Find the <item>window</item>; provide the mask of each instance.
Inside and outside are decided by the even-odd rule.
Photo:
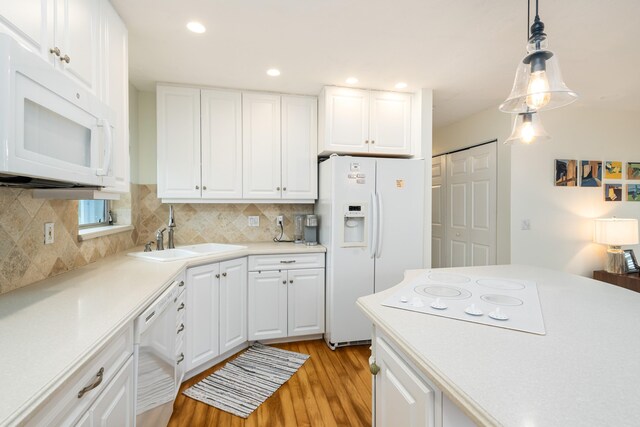
[[[80,200],[78,204],[78,215],[79,227],[83,228],[109,225],[109,202],[105,200]]]

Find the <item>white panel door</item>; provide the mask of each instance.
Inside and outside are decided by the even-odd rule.
[[[452,267],[469,266],[491,265],[496,263],[496,142],[447,155],[447,176],[446,180],[447,196],[447,218],[446,231],[447,265]]]
[[[446,208],[445,210],[446,155],[436,157],[432,158],[432,167],[431,171],[432,175],[432,231],[431,264],[431,268],[440,268],[446,266],[446,250],[444,249],[445,241],[445,222]]]
[[[282,199],[317,199],[317,194],[317,99],[313,97],[291,96],[282,96]]]
[[[261,272],[249,272],[248,277],[248,339],[252,341],[264,339],[285,337],[287,333],[287,288],[288,284],[286,271],[263,271]]]
[[[411,154],[411,95],[402,93],[370,91],[370,110],[369,153],[385,154],[406,155]]]
[[[129,427],[133,426],[135,421],[134,406],[134,399],[135,399],[133,387],[134,378],[133,369],[133,357],[130,357],[126,363],[111,382],[89,410],[91,421],[90,425],[93,427]]]
[[[220,264],[210,264],[188,269],[186,279],[186,323],[185,327],[186,333],[186,350],[185,354],[186,370],[188,371],[214,358],[219,355],[219,288]]]
[[[98,0],[55,0],[56,21],[55,34],[55,45],[59,47],[61,51],[60,59],[56,59],[58,65],[79,82],[86,86],[90,91],[97,95],[99,46],[98,37],[99,33],[98,29],[99,7]],[[68,58],[66,62],[61,59]],[[108,64],[101,64],[102,67]]]
[[[324,277],[324,269],[300,269],[300,270],[288,270],[288,336],[295,336],[315,334],[319,334],[324,332],[324,312],[325,308],[324,287],[325,282]]]
[[[379,292],[394,286],[403,280],[405,271],[409,269],[420,269],[424,267],[423,253],[424,193],[424,160],[396,159],[376,159],[376,200],[378,216],[378,226],[375,253],[375,284],[374,291]]]
[[[242,134],[243,146],[243,199],[281,199],[281,149],[280,140],[281,136],[280,99],[279,95],[252,93],[242,93],[243,103],[243,130]]]
[[[322,136],[320,143],[321,151],[353,153],[367,153],[369,149],[369,93],[365,90],[331,87],[327,87],[324,91],[321,114],[323,119],[321,132]]]
[[[242,100],[240,92],[216,90],[202,90],[201,97],[202,120],[201,124],[202,142],[202,198],[242,199]]]
[[[166,86],[157,86],[157,164],[158,196],[166,198],[201,198],[201,170],[200,161],[201,156],[200,133],[200,89]]]
[[[114,123],[113,148],[113,159],[112,168],[115,181],[114,185],[106,188],[107,191],[125,193],[130,191],[129,125],[128,74],[128,35],[126,27],[109,1],[102,1],[101,6],[101,30],[103,37],[101,44],[101,55],[103,62],[101,69],[102,77],[102,98],[115,113],[116,123]]]
[[[220,263],[220,307],[219,311],[220,317],[220,352],[221,354],[247,341],[247,257],[226,261]]]
[[[53,44],[53,40],[49,41],[47,33],[47,0],[0,0],[0,32],[7,32],[22,42],[25,46],[51,60],[53,56],[50,56],[49,49],[54,48]]]
[[[377,337],[376,344],[375,362],[381,369],[374,378],[375,382],[375,426],[380,427],[393,427],[397,426],[410,427],[435,427],[435,411],[434,407],[435,393],[424,381],[419,378],[405,362],[397,356],[393,350],[381,339]]]

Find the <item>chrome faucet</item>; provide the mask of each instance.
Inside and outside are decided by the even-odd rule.
[[[164,250],[164,236],[163,234],[165,230],[166,232],[166,228],[162,228],[164,229],[159,229],[156,234],[156,250],[161,251],[159,250]]]
[[[171,249],[175,248],[174,241],[174,230],[176,226],[175,222],[173,206],[171,204],[170,206],[169,214],[168,233],[168,248]]]

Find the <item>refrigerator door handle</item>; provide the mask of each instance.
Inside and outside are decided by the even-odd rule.
[[[376,254],[377,242],[377,230],[378,226],[377,209],[377,201],[375,192],[372,191],[370,195],[370,201],[371,223],[371,230],[370,254],[370,258],[374,258]]]
[[[381,254],[382,244],[382,239],[383,217],[383,205],[382,196],[380,193],[376,193],[377,201],[377,223],[376,252],[376,258],[380,258]]]

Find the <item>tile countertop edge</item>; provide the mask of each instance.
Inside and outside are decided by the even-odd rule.
[[[482,426],[498,426],[501,424],[472,399],[463,392],[441,372],[434,366],[422,355],[412,347],[410,343],[405,340],[368,306],[365,301],[368,297],[361,297],[356,301],[356,305],[373,323],[375,327],[381,329],[385,336],[393,342],[410,360],[431,381],[454,403],[460,407],[473,421]],[[410,280],[421,273],[424,270],[407,270],[403,280],[398,285]],[[393,295],[395,287],[394,287],[377,294],[378,296],[385,295]],[[394,310],[392,307],[387,309]]]
[[[62,387],[77,370],[77,367],[86,363],[112,338],[127,324],[132,321],[150,305],[170,284],[177,275],[188,268],[195,266],[255,255],[314,253],[326,253],[326,248],[321,245],[307,246],[290,243],[268,242],[242,242],[237,244],[247,247],[223,254],[205,255],[189,259],[166,262],[154,262],[126,256],[127,253],[142,250],[142,247],[135,247],[110,256],[76,270],[37,282],[41,286],[49,282],[57,282],[65,278],[65,274],[89,268],[95,268],[108,261],[116,258],[125,256],[128,261],[135,262],[141,265],[151,266],[159,264],[174,267],[173,272],[152,294],[125,315],[104,334],[84,350],[64,368],[12,412],[4,414],[4,418],[0,419],[0,425],[11,425],[25,423],[40,408],[48,401],[55,391]],[[0,295],[0,298],[7,297],[33,285]]]

